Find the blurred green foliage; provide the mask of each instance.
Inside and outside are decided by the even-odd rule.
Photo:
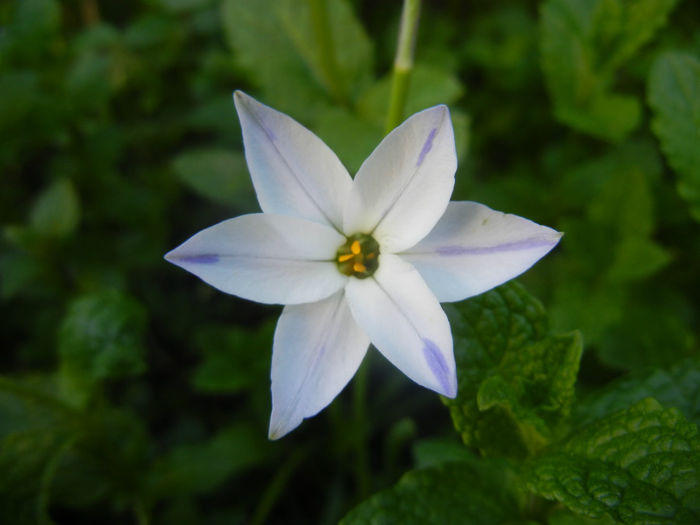
[[[412,384],[371,351],[359,375],[331,407],[279,442],[267,442],[270,349],[277,308],[257,305],[219,293],[161,260],[165,252],[205,226],[258,208],[245,164],[231,92],[241,88],[313,129],[354,173],[382,136],[401,3],[364,0],[327,0],[337,70],[325,67],[307,3],[301,0],[13,0],[0,3],[0,392],[0,522],[18,524],[135,523],[208,524],[344,522],[578,524],[582,523],[699,523],[700,318],[700,5],[690,0],[524,0],[424,2],[406,114],[443,102],[450,105],[460,161],[454,199],[479,201],[566,232],[557,250],[522,278],[532,295],[515,282],[449,308],[459,370],[459,397],[442,406],[434,394]]]

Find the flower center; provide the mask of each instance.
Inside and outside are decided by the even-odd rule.
[[[361,279],[369,277],[377,270],[379,263],[379,245],[374,238],[366,234],[358,233],[348,237],[345,244],[340,246],[336,254],[336,262],[341,273]]]

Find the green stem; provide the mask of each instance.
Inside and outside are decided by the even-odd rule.
[[[270,512],[279,498],[288,482],[294,472],[308,456],[310,451],[309,446],[304,448],[295,450],[292,454],[278,470],[266,489],[263,494],[254,512],[250,521],[251,525],[257,525],[265,523]]]
[[[369,360],[365,359],[355,375],[353,389],[353,430],[355,437],[354,443],[355,447],[355,456],[354,467],[358,500],[361,501],[367,498],[370,492],[370,473],[368,447],[368,436],[367,413],[366,409],[367,401],[367,384],[369,364]]]
[[[397,50],[393,70],[390,99],[385,130],[387,134],[402,122],[409,85],[410,75],[413,68],[415,45],[417,35],[420,9],[420,0],[404,0],[398,39]]]
[[[326,0],[308,0],[310,11],[312,24],[317,46],[320,70],[321,77],[331,95],[337,102],[346,103],[347,97],[343,83],[340,77],[335,54],[335,50],[331,33]]]

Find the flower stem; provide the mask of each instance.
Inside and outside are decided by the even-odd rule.
[[[335,49],[332,38],[326,0],[308,0],[310,11],[313,30],[317,46],[320,72],[322,79],[333,98],[338,102],[345,103],[347,98],[343,83],[339,75],[339,71],[335,54]]]
[[[421,0],[404,0],[401,18],[397,48],[393,70],[390,99],[385,130],[387,134],[402,122],[409,85],[410,75],[413,68],[415,45],[417,35]]]
[[[269,513],[270,513],[294,472],[307,458],[311,449],[307,446],[300,449],[296,449],[287,459],[277,471],[264,492],[253,513],[250,521],[251,525],[258,525],[266,523]]]
[[[360,502],[369,496],[370,490],[370,470],[368,449],[369,427],[367,423],[367,385],[369,364],[368,359],[364,359],[355,376],[353,388],[353,426],[355,450],[355,460],[354,465],[357,495]]]

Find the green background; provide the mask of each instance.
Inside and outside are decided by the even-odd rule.
[[[270,344],[279,307],[259,305],[220,293],[162,259],[164,254],[204,227],[258,208],[245,163],[231,91],[239,88],[305,124],[327,142],[353,174],[383,136],[401,2],[326,0],[336,66],[329,70],[320,53],[310,2],[299,0],[17,0],[0,3],[0,522],[17,524],[146,523],[166,524],[309,523],[432,523],[519,524],[700,523],[700,364],[698,345],[700,294],[700,4],[691,0],[524,0],[424,2],[405,116],[440,102],[451,108],[459,159],[454,200],[474,200],[566,232],[559,246],[519,281],[473,299],[447,307],[454,335],[461,393],[449,402],[412,383],[371,349],[358,376],[330,407],[278,442],[268,442]]]

